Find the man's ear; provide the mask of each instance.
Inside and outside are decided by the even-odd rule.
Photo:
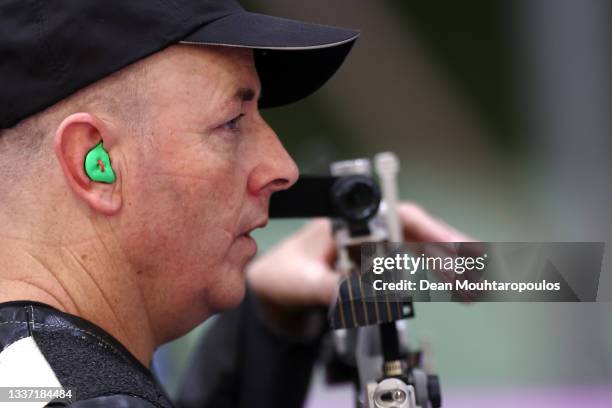
[[[105,215],[115,215],[121,207],[122,201],[120,185],[121,177],[117,164],[113,162],[113,154],[114,138],[101,120],[88,113],[76,113],[65,118],[57,129],[54,140],[54,150],[61,166],[67,183],[76,195],[79,198],[95,211]],[[101,143],[108,154],[116,179],[110,183],[92,181],[86,173],[85,166],[85,161],[89,152]],[[108,167],[109,162],[105,158],[104,163],[100,162],[101,170],[109,170],[104,168],[105,162]]]

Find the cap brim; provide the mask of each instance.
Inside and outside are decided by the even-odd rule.
[[[261,83],[262,90],[259,106],[263,108],[285,105],[301,99],[316,91],[337,71],[359,35],[359,31],[303,22],[248,12],[238,12],[219,19],[205,25],[179,42],[187,44],[218,45],[234,47],[241,47],[254,49],[255,62]]]

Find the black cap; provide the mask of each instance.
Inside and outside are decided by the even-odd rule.
[[[0,4],[0,129],[12,127],[21,120],[50,106],[80,89],[136,61],[176,43],[219,45],[252,48],[262,87],[260,107],[275,107],[296,101],[315,91],[329,79],[342,63],[360,32],[353,30],[307,23],[247,12],[234,0],[3,0]]]

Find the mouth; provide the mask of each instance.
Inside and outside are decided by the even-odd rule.
[[[254,256],[258,252],[258,247],[256,241],[251,237],[251,232],[256,229],[265,227],[267,223],[267,219],[257,223],[250,226],[246,229],[241,232],[236,238],[235,242],[243,248],[248,253],[250,257]]]
[[[267,225],[268,221],[268,220],[267,216],[266,218],[261,220],[258,222],[253,224],[247,228],[241,231],[237,236],[238,238],[242,237],[246,237],[247,238],[252,239],[251,235],[250,235],[252,231],[259,228],[263,228]]]

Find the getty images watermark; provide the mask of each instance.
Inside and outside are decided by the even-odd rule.
[[[357,271],[342,284],[350,286],[350,299],[360,299],[365,302],[386,302],[391,298],[397,300],[432,301],[504,302],[508,301],[581,302],[593,302],[597,301],[605,244],[600,242],[526,243],[497,243],[467,242],[463,243],[415,243],[363,244],[361,250],[361,263],[356,267]]]
[[[393,279],[386,281],[382,278],[373,280],[372,284],[373,290],[411,291],[515,291],[520,293],[526,291],[561,291],[561,282],[548,282],[544,279],[538,282],[507,282],[487,279],[476,281],[457,278],[442,282],[437,279],[421,278],[417,280],[405,279]],[[467,272],[482,272],[486,269],[488,254],[484,253],[479,256],[427,256],[423,253],[416,255],[410,255],[406,253],[397,253],[389,256],[375,256],[372,260],[371,272],[375,275],[382,275],[387,271],[399,271],[410,276],[414,275],[420,271],[438,272],[438,278],[442,272],[451,272],[456,276],[460,276]]]

